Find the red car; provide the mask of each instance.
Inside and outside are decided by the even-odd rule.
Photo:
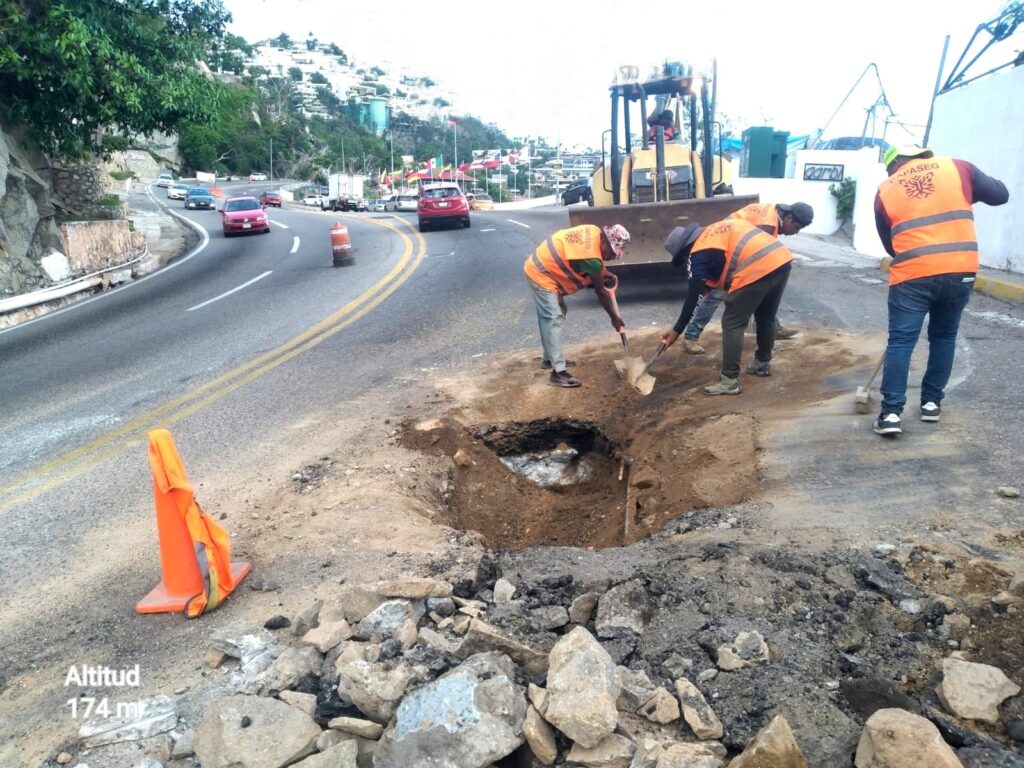
[[[264,207],[271,206],[282,207],[283,198],[280,191],[265,191],[261,193],[259,200]]]
[[[269,220],[259,200],[254,197],[237,197],[225,200],[222,212],[222,226],[225,237],[240,234],[255,232],[270,233]]]
[[[419,228],[422,233],[435,224],[460,224],[465,228],[471,227],[469,203],[458,186],[452,183],[443,183],[424,186],[420,191],[417,210]]]

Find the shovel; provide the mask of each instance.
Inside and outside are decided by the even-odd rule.
[[[627,337],[624,327],[618,329],[625,356],[626,357],[614,360],[614,364],[620,378],[624,378],[632,384],[639,375],[640,371],[643,367],[644,362],[642,358],[638,356],[630,357]],[[611,297],[616,315],[620,316],[614,291],[611,291]]]
[[[656,378],[646,373],[651,366],[665,350],[667,346],[665,342],[661,342],[654,354],[640,369],[635,378],[630,379],[630,383],[643,395],[649,395],[653,390]]]
[[[855,394],[855,405],[858,413],[865,414],[869,412],[870,406],[870,389],[872,384],[883,364],[885,359],[884,351],[866,385],[858,387]]]

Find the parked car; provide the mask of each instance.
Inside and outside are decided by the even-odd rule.
[[[269,220],[257,197],[246,196],[226,199],[222,212],[222,227],[225,237],[253,232],[270,233]]]
[[[392,210],[398,212],[414,212],[418,210],[418,195],[410,194],[403,194],[394,198],[394,204]]]
[[[563,205],[567,205],[579,202],[587,202],[591,204],[592,196],[588,179],[581,179],[573,182],[570,185],[562,194],[562,201]]]
[[[266,181],[267,179],[266,174],[260,173],[251,173],[248,177],[248,182],[261,181]]]
[[[376,199],[371,202],[369,206],[369,210],[375,212],[382,212],[386,211],[386,201],[383,199]]]
[[[215,201],[208,189],[200,187],[190,187],[186,193],[184,200],[186,209],[215,209],[216,205]]]
[[[187,184],[175,183],[168,187],[167,188],[167,198],[170,199],[184,200],[189,188]]]
[[[302,200],[302,205],[308,206],[323,207],[327,199],[320,195],[307,195]]]
[[[169,171],[165,171],[160,173],[159,177],[155,183],[157,187],[171,187],[174,183],[174,179],[173,174]]]
[[[475,194],[470,202],[470,209],[474,211],[490,211],[494,210],[494,202],[489,194]]]
[[[260,196],[260,203],[265,207],[271,206],[282,207],[283,198],[280,191],[274,190],[276,191],[264,191]]]
[[[440,224],[460,224],[463,228],[471,227],[469,205],[459,186],[452,183],[430,184],[422,188],[419,196],[417,212],[420,232],[426,231],[429,227]]]

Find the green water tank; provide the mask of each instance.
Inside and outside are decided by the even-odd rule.
[[[742,135],[742,146],[740,175],[744,177],[763,178],[783,178],[785,174],[788,138],[789,132],[776,131],[771,127],[752,127],[745,130]]]

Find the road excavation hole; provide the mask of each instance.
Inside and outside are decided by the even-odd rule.
[[[541,545],[609,547],[637,541],[661,530],[669,520],[696,509],[734,504],[749,494],[756,484],[753,420],[749,416],[730,414],[708,418],[638,425],[616,420],[606,425],[583,419],[551,418],[468,427],[443,419],[406,426],[402,440],[407,447],[451,458],[449,477],[443,480],[439,521],[457,529],[479,531],[489,547],[515,549]]]

